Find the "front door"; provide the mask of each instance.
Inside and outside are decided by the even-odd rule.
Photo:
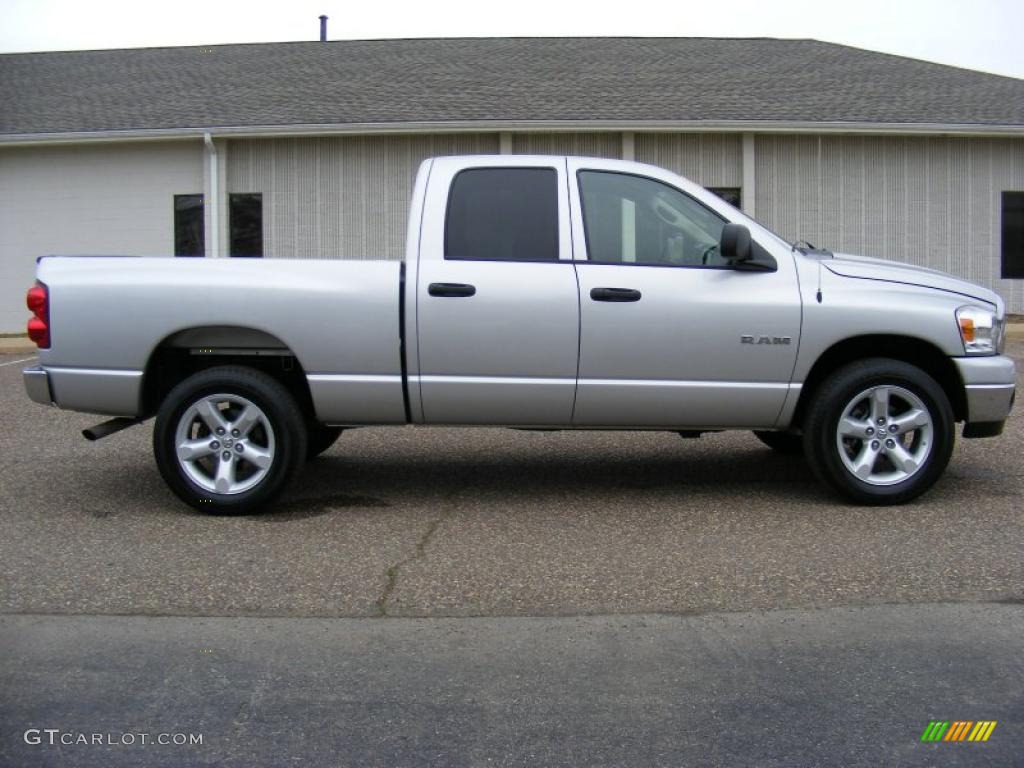
[[[801,315],[799,293],[792,260],[779,260],[777,272],[749,272],[734,270],[719,256],[717,246],[725,219],[691,196],[665,182],[631,174],[586,169],[585,161],[569,161],[575,205],[579,205],[582,222],[574,231],[581,306],[581,326],[579,376],[573,423],[582,426],[634,426],[676,428],[723,427],[769,427],[774,425],[787,395],[798,345]]]

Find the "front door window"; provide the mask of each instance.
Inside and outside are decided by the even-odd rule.
[[[705,206],[678,190],[655,180],[627,174],[599,171],[581,171],[578,176],[582,199],[583,216],[589,261],[599,263],[694,267],[728,265],[719,252],[719,241],[725,220]]]

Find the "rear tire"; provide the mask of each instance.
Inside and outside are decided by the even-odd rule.
[[[762,443],[771,448],[775,452],[786,455],[803,455],[803,439],[801,435],[789,432],[754,430],[753,433]]]
[[[341,427],[329,427],[317,424],[309,426],[307,433],[307,438],[306,461],[312,460],[330,448],[337,440],[345,429]]]
[[[306,455],[307,434],[303,415],[290,392],[278,381],[260,371],[240,366],[219,366],[201,371],[179,383],[165,398],[158,412],[153,435],[154,453],[159,471],[172,491],[189,505],[211,514],[230,515],[251,513],[270,503],[284,488],[301,466]]]
[[[828,377],[814,394],[804,421],[804,453],[815,474],[824,484],[856,502],[868,505],[893,505],[907,502],[931,488],[949,463],[955,438],[953,412],[946,394],[933,378],[919,368],[894,359],[874,358],[849,364]]]

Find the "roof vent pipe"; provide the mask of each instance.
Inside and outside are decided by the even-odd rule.
[[[327,38],[327,25],[328,15],[319,15],[320,25],[320,42],[326,42]]]

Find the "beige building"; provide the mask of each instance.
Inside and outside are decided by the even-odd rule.
[[[1024,81],[811,41],[667,39],[501,39],[340,42],[2,55],[0,61],[0,333],[22,330],[27,314],[22,302],[37,257],[46,254],[300,258],[402,258],[410,186],[420,160],[433,154],[552,153],[635,159],[675,170],[732,200],[783,236],[838,250],[902,260],[951,272],[999,291],[1011,312],[1024,313]]]

